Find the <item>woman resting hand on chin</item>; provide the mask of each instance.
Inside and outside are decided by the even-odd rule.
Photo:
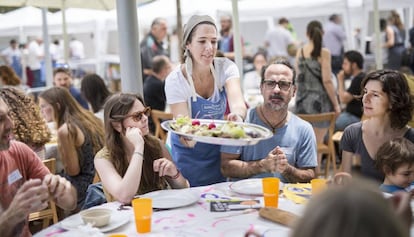
[[[173,188],[188,188],[188,182],[181,174],[173,162],[169,153],[165,146],[161,140],[149,134],[148,117],[151,111],[150,107],[145,107],[142,97],[134,94],[121,93],[111,96],[105,104],[104,109],[105,139],[105,147],[96,154],[95,159],[95,167],[101,179],[106,197],[108,202],[116,200],[123,203],[129,203],[135,195],[149,192],[157,190],[165,189],[169,186]]]

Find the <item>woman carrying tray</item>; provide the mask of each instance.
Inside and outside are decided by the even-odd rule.
[[[208,119],[224,119],[227,99],[230,109],[230,113],[227,118],[233,121],[242,121],[245,116],[246,110],[240,84],[239,73],[236,65],[227,58],[216,58],[218,36],[214,20],[209,16],[203,16],[193,15],[184,27],[183,41],[184,57],[184,62],[171,73],[166,80],[165,90],[167,99],[174,117],[181,115],[193,118]],[[189,180],[191,186],[201,186],[225,181],[225,177],[220,172],[220,145],[216,145],[193,142],[173,134],[171,140],[172,156],[182,174]]]

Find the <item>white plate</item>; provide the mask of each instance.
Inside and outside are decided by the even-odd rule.
[[[238,181],[235,182],[230,185],[230,189],[235,192],[240,194],[251,195],[263,195],[262,179],[260,178],[252,178],[250,179],[246,179]],[[279,189],[283,191],[283,184],[281,181],[279,184]]]
[[[188,134],[180,132],[174,130],[170,125],[176,121],[173,120],[170,120],[162,122],[161,126],[166,130],[170,131],[179,135],[187,137],[199,142],[221,145],[231,145],[236,146],[253,145],[257,143],[262,140],[268,139],[273,136],[273,133],[268,129],[262,126],[250,123],[238,122],[232,122],[241,126],[246,132],[251,131],[258,133],[260,135],[256,138],[242,138],[238,139],[232,138],[227,138],[207,136],[200,136],[192,134]],[[217,125],[223,124],[229,122],[224,120],[200,119],[196,119],[200,121],[200,124],[207,124],[214,123]]]
[[[107,232],[117,228],[125,224],[130,220],[131,216],[129,212],[119,211],[112,211],[112,212],[109,224],[105,226],[99,227],[94,227],[100,230],[102,232]],[[79,214],[75,214],[65,219],[60,222],[61,227],[68,230],[75,230],[79,228],[81,226],[85,225]]]
[[[199,199],[200,196],[198,192],[191,191],[188,189],[170,189],[166,190],[161,190],[147,193],[138,197],[152,198],[152,204],[153,208],[157,208],[164,209],[174,208],[186,206],[196,203]]]

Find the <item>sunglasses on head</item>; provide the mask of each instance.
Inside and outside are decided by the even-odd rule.
[[[122,117],[122,119],[126,119],[130,117],[132,117],[132,119],[136,122],[142,121],[141,120],[143,115],[147,116],[148,117],[149,117],[151,113],[151,109],[149,106],[143,109],[145,110],[137,112],[136,112],[129,115],[123,116]],[[118,118],[118,117],[120,118],[121,116],[114,116],[114,118]]]

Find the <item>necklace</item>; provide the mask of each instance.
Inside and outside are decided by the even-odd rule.
[[[259,110],[259,111],[261,115],[264,119],[266,124],[272,129],[272,133],[275,134],[277,127],[278,129],[280,125],[286,120],[288,113],[287,111],[285,115],[276,125],[272,125],[272,123],[268,120],[264,114],[263,110],[263,106],[261,106]]]

